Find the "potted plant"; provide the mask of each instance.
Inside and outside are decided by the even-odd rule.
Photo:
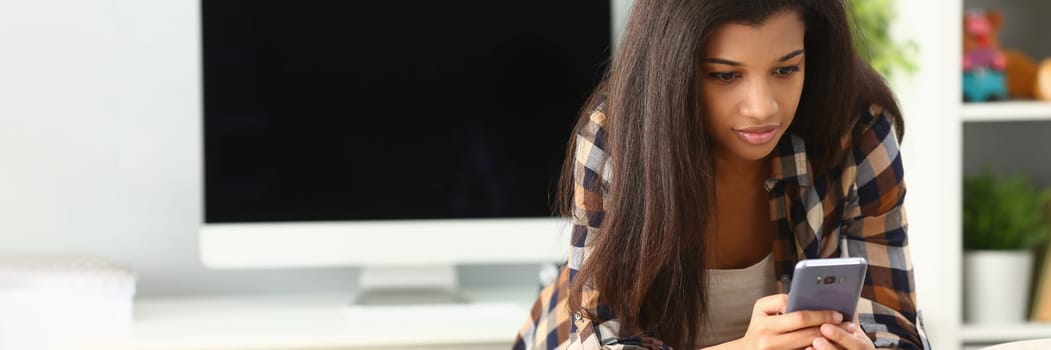
[[[987,172],[980,175],[964,177],[963,206],[965,306],[965,321],[972,323],[1021,323],[1026,319],[1034,248],[1046,241],[1050,232],[1045,210],[1051,198],[1051,190],[1039,190],[1021,175],[999,178]]]

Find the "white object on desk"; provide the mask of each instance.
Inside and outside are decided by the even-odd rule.
[[[88,341],[126,338],[130,328],[132,313],[132,297],[135,291],[134,278],[130,272],[119,266],[100,259],[83,257],[37,256],[0,257],[0,349],[32,350],[61,348]]]
[[[240,349],[327,349],[376,348],[444,348],[505,349],[509,348],[519,328],[528,317],[531,303],[536,295],[536,287],[464,290],[464,294],[476,303],[463,305],[397,306],[347,306],[351,296],[343,293],[305,295],[243,296],[137,300],[132,336],[125,342],[102,344],[92,349],[186,349]]]

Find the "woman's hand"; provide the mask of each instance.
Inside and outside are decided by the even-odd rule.
[[[829,342],[822,331],[822,325],[828,325],[840,329],[832,325],[840,325],[843,321],[842,314],[832,311],[800,311],[784,314],[788,298],[786,294],[778,294],[759,299],[755,302],[749,326],[744,337],[734,341],[735,348],[768,350],[779,349],[799,349],[813,346],[823,339],[828,345],[850,343],[848,337],[837,333],[831,334],[839,336],[840,341]]]
[[[847,322],[836,326],[829,324],[821,325],[820,330],[823,337],[815,339],[808,349],[821,350],[836,350],[840,349],[853,350],[875,350],[874,345],[870,338],[854,323]]]

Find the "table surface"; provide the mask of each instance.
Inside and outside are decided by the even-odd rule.
[[[88,348],[125,349],[322,349],[385,348],[509,348],[518,330],[527,317],[536,291],[535,287],[466,289],[461,292],[473,302],[461,305],[378,306],[349,306],[350,295],[341,293],[315,294],[235,296],[185,298],[146,298],[136,300],[132,330],[128,339],[94,345]]]

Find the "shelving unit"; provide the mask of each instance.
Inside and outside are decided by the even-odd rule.
[[[1051,178],[1051,166],[1045,165],[1032,156],[1050,152],[1051,143],[1044,141],[1045,135],[1051,128],[1051,102],[1014,100],[1001,102],[969,103],[958,102],[961,128],[966,130],[961,135],[959,147],[961,158],[961,177],[987,165],[993,164],[997,173],[1024,173],[1032,178],[1039,184]],[[1046,21],[1034,20],[1051,9],[1051,3],[1023,0],[952,0],[962,3],[961,12],[973,8],[998,9],[1004,16],[1004,28],[998,35],[1001,47],[1020,50],[1038,59],[1051,55],[1051,47],[1045,38],[1032,34],[1044,32],[1051,27]],[[990,325],[966,324],[961,317],[958,335],[958,348],[977,349],[987,345],[1031,339],[1051,338],[1051,323],[1033,323]],[[960,284],[960,298],[965,292]],[[961,42],[958,37],[955,41],[959,46]],[[962,312],[963,307],[961,302],[959,307]],[[962,271],[962,266],[955,267]]]
[[[1051,338],[1051,324],[973,325],[964,323],[962,196],[962,176],[979,170],[986,161],[1006,173],[1022,172],[1034,176],[1039,184],[1051,185],[1051,162],[1039,155],[1051,153],[1051,102],[1015,101],[979,103],[964,103],[961,96],[962,20],[966,8],[999,8],[1004,12],[1006,28],[999,35],[1003,47],[1019,49],[1036,58],[1051,58],[1051,45],[1045,34],[1051,25],[1044,17],[1051,12],[1051,2],[1022,0],[948,0],[926,1],[896,0],[898,19],[891,31],[898,37],[914,41],[919,48],[915,60],[918,70],[909,77],[894,77],[892,84],[902,106],[906,124],[906,132],[902,145],[905,179],[909,189],[905,204],[909,215],[909,237],[919,309],[923,313],[925,328],[934,349],[978,349],[993,344],[1037,338]]]
[[[965,122],[993,122],[1016,121],[1051,121],[1051,102],[1035,101],[1009,101],[1003,102],[965,103],[962,107],[962,120]]]
[[[961,330],[961,341],[966,344],[991,343],[997,343],[1024,339],[1051,338],[1051,323],[1026,323],[1028,324],[1008,325],[964,325]]]

